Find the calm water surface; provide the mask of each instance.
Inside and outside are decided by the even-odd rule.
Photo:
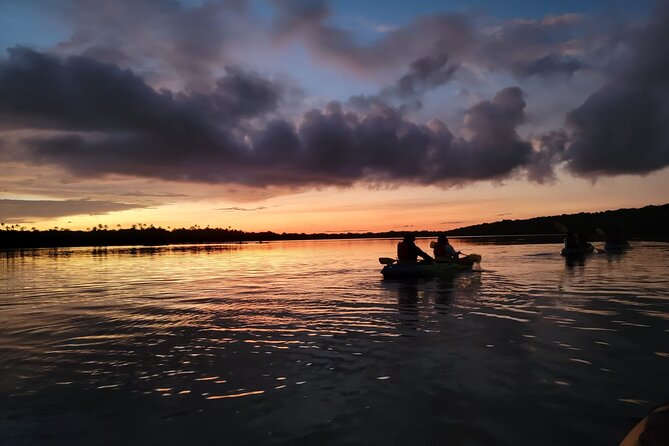
[[[355,240],[151,248],[51,249],[6,253],[0,259],[0,445],[331,444],[566,445],[615,445],[652,406],[669,400],[669,244],[637,242],[629,252],[616,256],[596,254],[569,265],[559,254],[559,244],[494,244],[456,241],[458,250],[481,253],[483,271],[461,274],[452,279],[395,282],[382,280],[377,257],[394,255],[395,240]],[[417,243],[427,250],[428,239]]]

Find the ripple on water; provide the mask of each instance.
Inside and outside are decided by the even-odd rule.
[[[631,252],[616,258],[592,256],[572,265],[559,256],[559,244],[494,245],[457,241],[460,250],[483,254],[483,272],[412,282],[383,282],[374,259],[394,252],[396,240],[361,240],[282,243],[225,247],[121,248],[94,252],[84,249],[36,251],[28,255],[4,258],[0,276],[0,354],[0,396],[10,402],[0,413],[18,444],[39,444],[46,434],[62,438],[72,416],[82,419],[79,444],[91,444],[103,431],[110,445],[129,435],[148,439],[148,426],[160,426],[151,441],[173,442],[183,440],[181,432],[197,432],[202,445],[219,440],[223,431],[231,444],[311,442],[321,444],[403,442],[432,445],[435,439],[465,444],[556,444],[617,444],[633,420],[661,401],[669,364],[665,341],[669,328],[669,251],[665,244],[636,244]],[[108,429],[109,417],[118,417],[113,432]],[[653,264],[638,260],[653,257]]]

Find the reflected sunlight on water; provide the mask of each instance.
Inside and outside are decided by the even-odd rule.
[[[377,257],[394,255],[394,240],[330,240],[233,245],[90,249],[74,248],[6,252],[0,261],[0,399],[0,436],[12,444],[115,444],[119,442],[256,444],[260,443],[385,444],[389,442],[419,444],[616,444],[630,427],[654,405],[669,399],[666,377],[669,373],[669,244],[638,242],[630,252],[615,256],[600,254],[574,260],[561,258],[558,244],[504,244],[457,240],[458,250],[481,253],[483,271],[430,280],[394,282],[382,280]],[[428,239],[417,243],[427,250]]]

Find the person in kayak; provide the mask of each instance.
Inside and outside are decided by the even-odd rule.
[[[564,240],[564,245],[565,249],[572,250],[580,250],[595,249],[587,240],[583,234],[579,233],[574,233],[570,231],[567,234]]]
[[[578,233],[577,236],[578,243],[582,249],[590,250],[594,250],[594,246],[591,243],[590,244],[582,233]]]
[[[399,242],[397,246],[397,251],[398,263],[416,263],[418,256],[429,262],[430,262],[434,259],[419,248],[419,247],[415,245],[415,236],[409,234],[404,236],[403,241]]]
[[[446,262],[455,261],[459,260],[460,251],[456,251],[450,243],[445,235],[439,235],[436,242],[433,247],[434,251],[433,251],[435,259],[438,261]]]
[[[580,249],[581,247],[579,243],[578,239],[575,233],[568,231],[564,239],[564,248],[568,250],[571,250]]]

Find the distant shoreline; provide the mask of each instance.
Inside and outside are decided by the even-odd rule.
[[[398,239],[409,233],[419,237],[435,237],[440,234],[461,238],[515,238],[532,237],[534,244],[539,237],[559,240],[567,231],[580,232],[593,241],[603,241],[608,233],[619,234],[630,240],[669,241],[669,204],[658,206],[648,206],[637,209],[623,209],[593,213],[568,214],[520,220],[507,220],[470,226],[447,231],[422,230],[418,231],[397,231],[354,233],[301,233],[249,232],[231,229],[193,227],[172,229],[144,225],[127,229],[108,229],[100,226],[88,231],[75,231],[66,229],[30,230],[20,227],[4,225],[0,231],[0,249],[67,247],[142,246],[260,242],[298,240],[359,239],[383,238]]]

